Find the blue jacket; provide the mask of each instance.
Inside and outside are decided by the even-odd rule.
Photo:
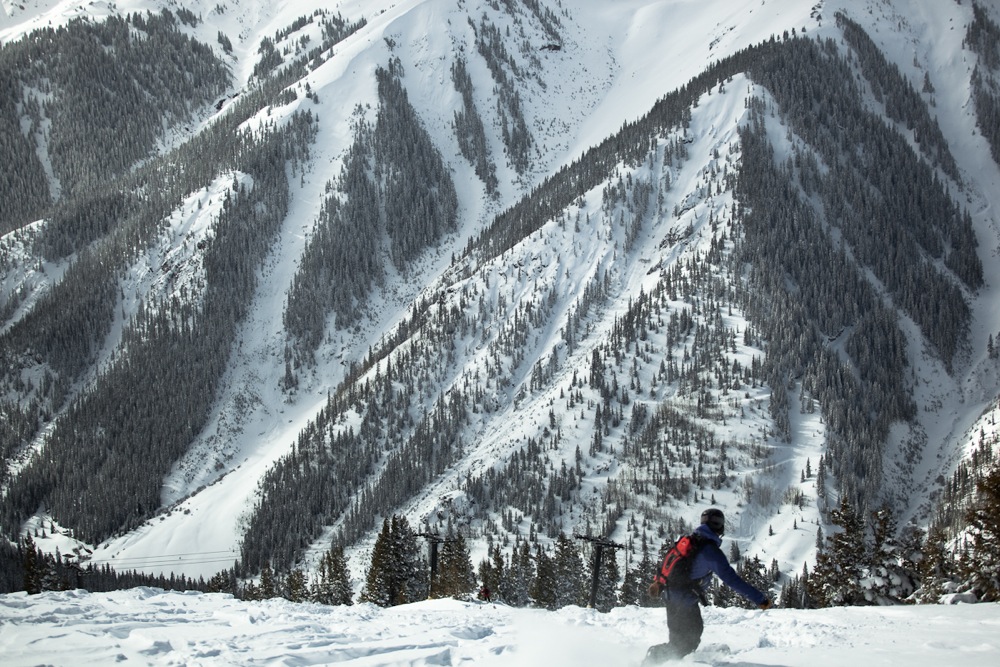
[[[722,539],[705,524],[701,524],[694,532],[704,538],[703,545],[695,557],[691,569],[691,579],[696,583],[697,589],[684,591],[668,591],[665,597],[676,601],[679,594],[681,601],[696,605],[699,601],[698,589],[706,593],[713,574],[718,575],[721,580],[741,595],[758,605],[764,603],[767,598],[765,594],[759,591],[742,579],[729,563],[721,548]]]

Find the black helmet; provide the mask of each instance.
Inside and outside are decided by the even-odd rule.
[[[709,508],[704,511],[701,516],[701,524],[707,524],[712,531],[720,537],[724,535],[725,523],[725,518],[723,512],[716,508]]]

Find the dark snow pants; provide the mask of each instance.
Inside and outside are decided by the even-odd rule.
[[[653,665],[672,660],[678,659],[694,651],[700,643],[704,625],[699,604],[686,600],[668,600],[666,602],[667,623],[669,634],[669,643],[651,646],[648,650],[644,665]]]

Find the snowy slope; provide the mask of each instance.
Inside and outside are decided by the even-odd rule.
[[[606,614],[571,606],[555,612],[440,600],[382,609],[368,604],[349,607],[327,607],[276,600],[247,604],[221,594],[179,594],[144,588],[105,594],[75,591],[27,596],[23,594],[0,595],[0,651],[7,667],[34,665],[104,665],[122,662],[138,665],[296,665],[407,666],[476,664],[560,667],[638,665],[648,646],[667,640],[663,609],[618,608]],[[677,664],[841,667],[845,664],[931,667],[946,664],[987,667],[1000,661],[1000,609],[994,604],[975,605],[756,611],[706,608],[703,647]]]
[[[350,141],[347,120],[356,104],[374,105],[373,70],[388,58],[387,36],[395,42],[395,53],[417,71],[407,75],[423,84],[410,87],[413,100],[439,145],[455,146],[448,124],[457,102],[434,91],[451,89],[444,66],[425,55],[449,51],[449,41],[468,39],[464,16],[448,3],[410,1],[383,12],[366,3],[338,5],[344,17],[364,16],[370,21],[365,30],[337,47],[337,55],[309,76],[308,82],[320,97],[322,121],[314,165],[331,165],[307,174],[263,278],[266,284],[240,341],[217,417],[165,485],[163,502],[168,506],[211,484],[140,530],[98,549],[94,557],[124,567],[168,564],[191,574],[212,574],[240,541],[240,517],[252,503],[256,481],[287,448],[342,375],[343,362],[357,360],[406,309],[419,287],[397,282],[381,301],[373,298],[371,320],[359,335],[337,334],[340,338],[323,353],[327,363],[317,371],[317,384],[291,404],[276,390],[281,371],[281,304],[299,254],[309,229],[300,222],[316,216],[322,189]],[[802,3],[777,3],[762,10],[751,3],[717,3],[724,11],[693,12],[691,3],[629,3],[610,11],[604,2],[581,3],[572,13],[563,51],[544,56],[542,76],[553,88],[526,92],[526,115],[533,117],[540,154],[534,166],[537,179],[645,111],[657,98],[696,75],[708,60],[768,38],[791,15],[794,24],[808,21],[809,9]],[[202,12],[204,35],[220,29],[230,35],[238,28],[243,50],[234,50],[237,78],[249,76],[256,38],[290,22],[307,8],[291,3],[270,17],[241,11],[235,23],[233,13]],[[734,86],[731,96],[702,110],[694,132],[705,139],[691,150],[705,159],[709,151],[732,140],[743,97]],[[454,244],[458,248],[496,212],[495,205],[485,207],[479,187],[461,188],[464,226]],[[609,267],[614,249],[609,245],[600,251],[595,246],[575,265],[561,266],[576,285],[576,293],[566,293],[567,303],[601,267]],[[480,440],[479,453],[468,457],[481,470],[506,452],[494,438],[498,437],[509,446],[522,438],[510,432]],[[701,164],[692,160],[677,196],[691,196],[700,176]],[[645,268],[638,256],[621,293],[637,293]],[[503,200],[513,200],[527,185],[508,172]],[[450,253],[440,252],[423,273],[432,276],[443,270]],[[429,489],[426,505],[411,508],[418,516],[431,510],[441,492]],[[447,490],[468,468],[462,467],[437,487]],[[74,16],[66,4],[45,20]],[[460,176],[469,169],[457,155],[453,166]],[[683,229],[699,213],[693,209],[689,217],[676,223]],[[555,339],[537,344],[540,351],[553,347]],[[662,40],[665,30],[684,39]],[[451,33],[434,28],[445,23],[453,26]],[[218,468],[235,469],[219,478]],[[174,554],[195,554],[175,559]]]
[[[582,1],[565,4],[563,49],[539,55],[540,66],[519,92],[536,142],[531,169],[522,176],[500,163],[500,199],[490,201],[460,153],[449,123],[461,103],[448,75],[453,54],[473,48],[467,19],[488,11],[488,2],[431,0],[321,3],[303,0],[274,3],[201,0],[183,5],[203,19],[197,28],[184,27],[215,47],[220,30],[233,40],[234,94],[250,80],[259,41],[319,7],[368,21],[365,28],[335,47],[335,55],[301,82],[317,92],[318,107],[304,98],[268,114],[283,119],[299,108],[312,108],[321,118],[311,166],[298,182],[288,216],[262,272],[259,293],[238,338],[219,402],[205,430],[163,484],[162,499],[168,510],[137,530],[96,547],[93,561],[123,568],[208,575],[233,563],[261,476],[285,453],[343,378],[349,363],[360,361],[407,313],[414,299],[455,284],[447,273],[451,258],[498,213],[556,170],[649,109],[657,99],[687,82],[713,61],[787,31],[839,38],[832,16],[840,8],[861,24],[918,88],[927,70],[935,87],[935,110],[965,182],[953,195],[970,209],[978,233],[987,286],[975,295],[971,352],[950,375],[931,354],[913,354],[920,413],[917,428],[896,433],[888,484],[912,492],[911,517],[924,518],[939,475],[954,467],[988,407],[995,404],[1000,378],[996,364],[985,356],[987,335],[1000,331],[998,301],[1000,228],[993,203],[1000,201],[1000,173],[976,128],[967,90],[972,63],[961,46],[968,7],[948,2],[757,0]],[[406,276],[394,276],[371,298],[366,319],[348,331],[333,331],[317,355],[319,363],[294,396],[278,390],[283,369],[283,304],[327,184],[338,172],[351,139],[350,124],[355,108],[377,107],[374,71],[395,55],[407,66],[405,81],[412,102],[452,170],[460,200],[459,230]],[[732,206],[731,192],[707,201],[701,194],[717,152],[737,162],[736,126],[744,117],[747,80],[739,80],[702,99],[693,113],[688,160],[674,170],[663,210],[683,209],[681,217],[646,227],[632,254],[620,258],[618,241],[600,223],[600,187],[569,214],[591,215],[594,226],[578,239],[550,225],[511,255],[481,269],[497,290],[528,300],[540,284],[558,292],[557,310],[565,315],[591,278],[613,269],[619,304],[594,326],[607,330],[630,298],[655,285],[650,267],[683,260],[707,249],[709,216]],[[458,482],[501,461],[533,432],[520,425],[545,420],[553,394],[517,401],[516,387],[497,392],[498,412],[480,422],[463,461],[401,510],[414,517],[427,517],[446,503],[461,504]],[[732,519],[730,534],[744,552],[777,559],[784,570],[797,571],[812,555],[819,514],[813,502],[802,512],[773,513],[770,507],[745,506],[735,492],[719,498]],[[12,40],[37,26],[62,23],[80,15],[96,16],[177,6],[160,0],[129,0],[113,3],[53,2],[4,3],[0,40]],[[799,472],[824,450],[824,428],[819,417],[793,411],[793,443],[775,450],[767,470],[744,470],[741,474],[764,480],[779,492],[798,485],[810,500],[816,497],[812,480],[799,484]],[[743,400],[749,418],[729,421],[720,432],[737,440],[767,439],[767,394],[762,390]],[[157,251],[167,256],[210,221],[211,207],[196,222],[177,211],[174,237]],[[163,258],[151,256],[146,266],[137,265],[128,288],[141,295],[151,290],[149,268],[161,265]],[[554,325],[531,344],[539,358],[559,346],[560,328]],[[37,544],[66,552],[73,543],[57,531]],[[586,483],[596,488],[616,471],[596,463]],[[691,228],[694,236],[668,253],[659,252],[665,240]],[[632,169],[635,177],[662,178],[662,164]],[[555,457],[571,460],[578,441],[569,438]],[[487,359],[468,349],[468,369],[483,368]],[[477,106],[490,109],[489,89],[479,87]],[[355,568],[362,568],[367,543],[355,552]],[[904,463],[904,452],[915,445],[921,456]],[[489,74],[481,64],[473,77],[488,82]],[[728,324],[741,331],[744,323],[737,312]],[[40,516],[27,528],[48,527],[49,521]],[[587,348],[577,353],[578,368],[587,362]],[[746,348],[739,351],[745,360],[762,351]],[[197,267],[190,265],[179,281],[190,280]],[[493,134],[494,152],[503,153],[502,142]],[[491,13],[504,29],[516,25]],[[559,412],[567,427],[576,417]]]
[[[959,165],[964,187],[952,191],[956,200],[969,211],[974,220],[986,285],[973,296],[974,323],[971,328],[970,354],[951,376],[934,360],[925,355],[916,359],[918,382],[917,401],[923,408],[918,418],[923,431],[911,435],[924,446],[923,460],[909,473],[901,473],[897,483],[917,484],[918,495],[929,495],[939,474],[952,469],[960,456],[968,454],[968,448],[954,446],[979,430],[985,412],[997,405],[1000,370],[994,360],[987,358],[987,338],[1000,333],[1000,265],[997,261],[1000,242],[996,205],[1000,200],[1000,167],[991,159],[986,141],[976,128],[975,110],[970,98],[970,79],[975,63],[975,55],[962,47],[967,8],[951,3],[931,3],[896,5],[869,3],[868,20],[873,23],[870,36],[890,56],[919,91],[926,70],[933,86],[934,113]],[[982,3],[997,19],[996,6]],[[856,18],[865,16],[855,9],[850,14]],[[914,514],[922,508],[913,506]]]

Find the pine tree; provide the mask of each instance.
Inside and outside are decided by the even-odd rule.
[[[292,602],[305,602],[308,598],[308,584],[305,572],[299,568],[294,568],[286,575],[284,583],[284,593],[283,597]]]
[[[780,580],[781,576],[779,565],[776,559],[773,558],[770,566],[768,570],[768,576],[769,580],[772,584],[776,583]]]
[[[359,600],[387,607],[425,599],[428,591],[428,581],[415,534],[405,517],[395,515],[390,519],[384,519],[382,528],[374,546],[365,585],[362,590]]]
[[[479,565],[478,574],[482,586],[489,590],[492,600],[507,600],[506,595],[509,591],[508,570],[501,551],[499,545],[494,544],[490,552],[490,558],[482,560]]]
[[[622,583],[620,594],[620,605],[627,606],[633,605],[637,606],[641,604],[641,599],[646,593],[647,586],[643,585],[640,569],[630,561],[626,561],[625,572]]]
[[[70,586],[66,574],[62,557],[57,547],[54,556],[46,555],[43,561],[42,591],[52,591],[69,590]]]
[[[235,567],[230,569],[221,571],[212,576],[207,585],[207,592],[224,593],[229,593],[235,597],[239,597],[239,591],[237,575]]]
[[[920,587],[916,595],[918,601],[922,603],[938,603],[948,589],[956,580],[956,564],[954,558],[947,548],[948,536],[943,526],[933,526],[928,532],[922,549],[923,557]]]
[[[866,599],[861,587],[861,578],[866,562],[866,553],[864,537],[864,525],[861,517],[846,500],[842,499],[839,508],[831,511],[831,521],[842,529],[828,537],[825,547],[818,555],[816,565],[809,581],[809,595],[820,606],[854,605],[865,604]]]
[[[523,607],[529,604],[533,596],[536,578],[536,569],[529,542],[518,540],[511,555],[507,576],[502,580],[501,593],[503,600],[512,606]]]
[[[809,576],[810,577],[807,565],[803,563],[803,569],[801,575],[791,577],[789,581],[782,587],[779,599],[779,605],[783,608],[808,608],[812,605],[808,595]]]
[[[599,571],[598,586],[595,604],[597,611],[606,612],[619,605],[618,584],[620,576],[615,549],[605,547],[601,554],[601,561],[598,565]]]
[[[351,576],[347,566],[347,560],[344,556],[344,547],[336,546],[326,552],[320,560],[316,575],[309,592],[309,596],[312,601],[320,604],[339,605],[348,605],[352,603]]]
[[[453,597],[457,599],[468,599],[475,590],[475,579],[469,554],[464,538],[459,532],[446,538],[442,546],[439,558],[437,576],[431,587],[430,597]]]
[[[492,561],[488,559],[482,559],[479,564],[478,573],[479,582],[482,582],[481,594],[483,589],[488,589],[490,592],[491,600],[494,596],[499,597],[498,579],[496,575]],[[483,595],[479,594],[476,599],[484,599]]]
[[[913,524],[909,524],[900,533],[898,540],[898,563],[907,580],[908,592],[901,594],[900,598],[912,602],[912,596],[920,586],[927,564],[927,559],[923,550],[927,532]]]
[[[826,464],[825,457],[821,456],[819,460],[818,468],[816,478],[816,489],[817,497],[822,500],[826,500]]]
[[[321,563],[328,584],[324,591],[326,604],[337,605],[351,605],[353,593],[348,565],[342,546],[337,546],[330,549],[325,555]]]
[[[919,575],[913,568],[913,553],[904,553],[905,550],[912,550],[912,545],[905,548],[896,538],[896,521],[890,508],[884,507],[872,514],[872,542],[867,565],[864,586],[867,601],[879,604],[896,604],[911,595],[916,588]],[[919,536],[916,541],[919,549]]]
[[[252,582],[247,582],[243,588],[241,599],[247,601],[257,601],[263,599],[261,595],[259,586],[258,586]]]
[[[389,519],[384,517],[382,528],[377,538],[373,548],[364,586],[358,599],[362,602],[369,602],[378,606],[385,607],[392,606],[395,593],[392,587],[394,583],[391,577],[392,558],[391,551],[391,529]]]
[[[981,601],[992,602],[1000,600],[1000,464],[994,464],[993,468],[977,484],[977,494],[976,503],[967,511],[966,518],[971,544],[963,555],[961,561],[961,572],[967,589],[976,594]]]
[[[558,609],[557,596],[557,590],[558,586],[553,559],[539,546],[536,550],[535,558],[536,568],[536,573],[530,590],[530,594],[536,606],[551,610]]]
[[[488,586],[493,595],[497,596],[501,600],[507,600],[506,593],[508,593],[509,585],[507,581],[509,575],[509,571],[503,555],[498,545],[494,545],[492,556],[492,574],[493,578],[489,584],[483,579],[483,584]]]
[[[43,575],[42,566],[42,561],[39,557],[39,553],[36,547],[32,537],[29,532],[24,538],[21,545],[23,561],[24,580],[23,585],[23,590],[29,594],[36,594],[42,592],[42,579]]]
[[[654,557],[648,548],[645,531],[642,538],[643,548],[643,557],[639,565],[642,587],[641,591],[640,602],[640,606],[647,607],[658,606],[661,600],[649,596],[648,591],[648,586],[653,580],[662,562],[663,555],[661,552],[658,558]]]
[[[772,597],[770,593],[772,582],[765,564],[756,555],[751,558],[743,558],[737,566],[737,572],[749,584],[769,597]],[[732,605],[751,609],[757,607],[753,602],[735,594],[732,598]]]
[[[553,562],[555,581],[559,583],[555,588],[555,603],[557,608],[572,605],[582,605],[585,599],[585,584],[583,563],[579,550],[573,540],[561,532],[557,537]]]
[[[262,569],[259,587],[259,591],[260,599],[267,600],[277,596],[277,589],[274,572],[271,567],[270,563],[266,563]]]

